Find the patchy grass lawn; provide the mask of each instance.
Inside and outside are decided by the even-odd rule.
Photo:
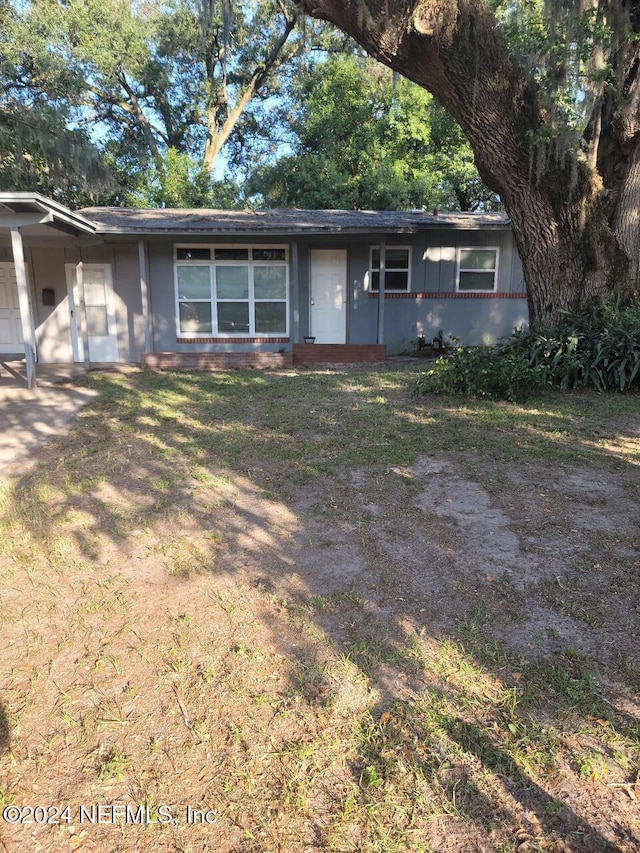
[[[411,395],[417,367],[392,370],[135,374],[90,374],[85,382],[102,393],[65,437],[46,445],[22,475],[0,485],[0,552],[2,637],[1,708],[3,840],[9,851],[236,851],[246,853],[448,851],[636,851],[640,850],[640,675],[639,521],[640,409],[637,396],[551,395],[534,404],[463,403]]]

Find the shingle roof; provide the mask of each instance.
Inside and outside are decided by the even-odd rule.
[[[460,229],[505,228],[511,223],[505,212],[479,213],[440,213],[436,215],[422,212],[318,210],[244,210],[240,211],[199,209],[140,209],[105,207],[92,207],[77,212],[95,224],[98,233],[183,234],[190,233],[216,235],[291,234],[393,232],[411,233],[427,229],[444,227]]]

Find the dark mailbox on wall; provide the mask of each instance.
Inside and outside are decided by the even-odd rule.
[[[43,306],[55,306],[55,290],[52,288],[42,288],[42,302]]]

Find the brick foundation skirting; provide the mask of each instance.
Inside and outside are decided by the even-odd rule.
[[[501,299],[527,299],[526,293],[496,292],[385,292],[385,300],[392,299]],[[379,294],[376,292],[369,292],[369,298],[378,300]]]
[[[386,345],[363,344],[359,345],[353,344],[340,345],[322,344],[293,344],[293,360],[295,364],[331,363],[337,364],[385,362],[386,354]]]
[[[291,352],[285,353],[263,352],[227,352],[205,353],[144,353],[141,358],[142,366],[154,370],[188,369],[199,370],[223,370],[237,368],[287,368],[293,366],[293,356]]]
[[[188,338],[178,337],[175,341],[179,344],[211,343],[234,344],[285,344],[290,342],[289,337],[232,337],[220,337],[204,336],[206,337]]]

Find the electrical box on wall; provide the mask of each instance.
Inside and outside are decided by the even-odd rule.
[[[42,288],[42,302],[43,306],[55,306],[55,290],[52,288]]]

